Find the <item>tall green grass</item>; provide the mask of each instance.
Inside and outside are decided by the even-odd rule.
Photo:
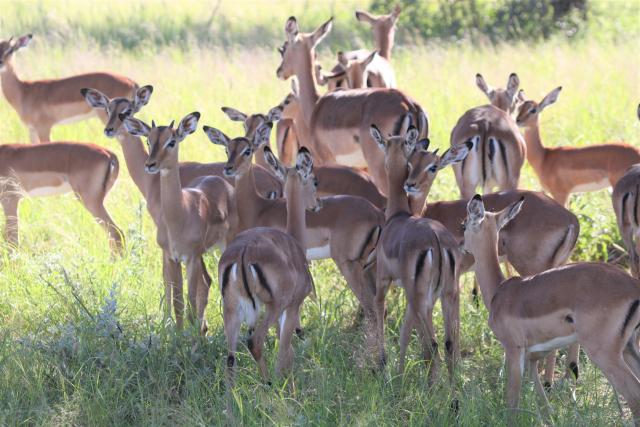
[[[177,334],[171,324],[162,323],[160,252],[155,243],[154,228],[140,196],[123,165],[118,183],[107,198],[107,207],[126,234],[127,250],[122,258],[111,257],[103,231],[72,196],[23,200],[20,210],[22,248],[15,253],[2,252],[0,275],[0,424],[75,425],[219,425],[227,422],[223,376],[225,346],[217,282],[212,286],[207,315],[211,330],[206,342],[193,351],[194,331]],[[373,375],[365,366],[360,331],[352,326],[357,304],[332,262],[318,262],[311,267],[320,294],[317,302],[307,301],[302,311],[306,340],[295,340],[295,393],[279,380],[269,387],[258,379],[256,367],[244,347],[239,358],[239,381],[233,396],[238,424],[450,425],[457,421],[449,408],[453,396],[461,401],[457,422],[463,425],[499,425],[505,422],[501,348],[488,327],[486,310],[471,304],[468,290],[472,275],[465,275],[461,310],[463,359],[452,390],[445,377],[430,387],[414,341],[405,377],[396,376],[397,338],[403,307],[401,292],[390,295],[387,337],[391,363],[386,375]],[[493,85],[503,85],[509,73],[517,70],[527,94],[539,99],[558,84],[564,87],[557,103],[544,111],[541,121],[543,141],[549,145],[582,145],[621,139],[637,146],[640,142],[640,126],[634,114],[640,95],[640,52],[638,42],[607,42],[588,39],[572,44],[556,41],[532,47],[524,44],[477,49],[466,45],[443,47],[402,47],[394,52],[393,61],[400,87],[415,97],[430,114],[433,145],[446,148],[451,127],[466,109],[487,102],[472,80],[478,71]],[[115,47],[101,49],[94,39],[66,39],[60,43],[39,34],[55,34],[57,26],[49,23],[38,30],[32,46],[20,52],[15,59],[21,77],[46,78],[99,69],[116,70],[156,89],[149,105],[138,117],[164,124],[197,109],[202,113],[201,124],[215,125],[232,136],[242,133],[241,125],[226,120],[219,108],[225,104],[247,112],[266,111],[286,95],[290,84],[275,79],[279,58],[274,46],[267,48],[218,48],[180,43],[128,52]],[[565,386],[551,391],[555,425],[621,425],[613,392],[603,375],[584,359],[575,404]],[[571,208],[580,216],[582,231],[575,257],[581,260],[606,259],[612,244],[620,243],[608,191],[572,197]],[[154,7],[116,2],[112,7],[101,3],[84,10],[73,3],[62,3],[50,17],[53,23],[84,17],[87,31],[141,9],[155,25],[168,25],[187,16],[206,17],[210,8],[196,1],[177,8],[174,3],[153,3]],[[301,15],[302,30],[313,29],[331,12],[329,6],[297,2],[282,8],[260,2],[254,9],[241,3],[228,15],[234,32],[240,25],[240,12],[248,27],[258,22],[280,29],[290,13]],[[92,141],[114,150],[124,164],[119,144],[102,136],[102,124],[96,119],[53,129],[54,140]],[[182,160],[221,161],[225,154],[198,131],[181,144]],[[0,134],[3,142],[27,142],[27,132],[7,102],[0,99]],[[432,193],[432,201],[458,197],[451,170],[442,171]],[[524,386],[521,425],[541,424],[532,387]],[[16,16],[11,32],[27,31],[34,14],[23,4],[8,4],[8,16]],[[520,186],[539,190],[537,178],[526,165]],[[278,343],[271,336],[266,352],[271,363]],[[207,256],[209,270],[215,273],[219,251]],[[326,68],[333,60],[325,50],[320,59]],[[435,323],[441,338],[442,320],[438,310]],[[35,3],[44,11],[60,3]],[[352,13],[336,2],[333,8]]]

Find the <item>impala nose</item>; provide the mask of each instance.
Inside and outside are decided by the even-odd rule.
[[[233,167],[231,166],[225,166],[223,172],[226,177],[232,177],[233,175]]]
[[[115,134],[115,129],[113,127],[109,127],[104,129],[104,134],[108,137],[113,137]]]
[[[147,173],[153,173],[157,172],[157,167],[155,162],[147,162],[149,163],[145,163],[145,168]]]

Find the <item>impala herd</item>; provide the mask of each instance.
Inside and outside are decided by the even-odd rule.
[[[357,10],[355,18],[372,26],[376,51],[339,52],[337,64],[326,74],[316,62],[315,48],[333,28],[331,19],[309,34],[300,31],[295,17],[287,19],[277,76],[284,80],[294,77],[291,94],[265,114],[247,114],[230,107],[221,108],[230,120],[242,122],[245,131],[234,138],[211,126],[202,127],[210,142],[225,148],[226,163],[179,162],[179,148],[199,128],[200,112],[188,114],[176,125],[149,124],[134,117],[150,100],[154,88],[111,73],[90,73],[57,80],[22,81],[12,67],[15,53],[29,44],[31,35],[0,42],[0,75],[3,94],[28,128],[33,145],[0,145],[0,199],[6,217],[5,238],[13,248],[18,244],[18,203],[25,195],[42,196],[72,192],[106,229],[115,253],[123,251],[122,233],[102,204],[119,175],[117,155],[96,145],[73,142],[49,142],[51,127],[95,114],[105,123],[104,134],[119,141],[130,176],[142,194],[156,227],[162,255],[166,310],[174,309],[177,328],[182,328],[184,311],[182,265],[187,266],[188,319],[206,335],[205,313],[212,281],[202,256],[215,245],[224,251],[217,266],[228,352],[226,364],[231,388],[241,323],[249,324],[248,347],[266,381],[268,377],[263,348],[269,328],[276,325],[280,342],[276,372],[286,375],[293,369],[293,334],[301,335],[300,311],[305,298],[316,293],[308,262],[332,258],[364,312],[364,343],[378,370],[385,367],[385,295],[393,283],[403,288],[407,306],[400,334],[399,370],[403,371],[406,352],[414,327],[417,331],[431,382],[438,373],[439,349],[433,325],[433,308],[441,299],[445,331],[444,353],[451,381],[460,357],[459,278],[473,269],[489,316],[489,326],[505,349],[508,408],[516,410],[523,376],[527,368],[546,410],[550,410],[545,391],[553,381],[556,350],[570,346],[565,376],[577,380],[579,345],[625,399],[637,423],[640,418],[640,213],[640,150],[627,144],[611,143],[596,146],[545,148],[540,140],[539,114],[558,100],[560,86],[538,102],[526,98],[515,73],[510,75],[505,88],[491,88],[479,73],[475,83],[491,102],[463,113],[451,133],[451,148],[440,154],[429,146],[429,117],[416,101],[397,88],[390,58],[399,6],[388,15],[376,16]],[[566,264],[579,237],[579,221],[566,207],[570,193],[610,188],[621,234],[629,254],[632,276],[603,262]],[[439,170],[452,165],[462,199],[426,203]],[[550,195],[518,189],[520,173],[526,158]],[[523,276],[505,279],[499,262],[505,261]],[[269,147],[274,124],[279,159]],[[537,364],[543,356],[546,360],[543,386]],[[329,92],[319,93],[317,83],[329,86]]]

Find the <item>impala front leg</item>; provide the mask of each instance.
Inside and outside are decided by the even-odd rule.
[[[525,353],[523,348],[519,347],[505,347],[505,354],[508,374],[506,390],[507,404],[509,411],[507,425],[514,425],[518,406],[525,360]]]
[[[163,250],[163,275],[165,286],[165,302],[167,309],[167,317],[171,317],[171,310],[172,302],[175,313],[176,328],[181,331],[183,327],[183,313],[184,309],[183,292],[183,282],[181,267],[180,263],[172,260],[168,250]]]
[[[385,308],[385,297],[391,283],[390,279],[384,279],[380,277],[380,272],[378,272],[376,295],[375,296],[374,303],[376,318],[376,326],[379,358],[378,363],[378,367],[382,370],[386,364],[385,341],[384,328],[385,320],[384,316]]]
[[[5,218],[5,225],[4,236],[7,243],[12,247],[17,247],[19,243],[19,238],[18,231],[19,227],[18,218],[18,206],[20,199],[18,196],[12,195],[7,196],[3,196],[2,202]]]

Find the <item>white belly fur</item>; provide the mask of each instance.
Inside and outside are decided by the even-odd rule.
[[[61,186],[54,186],[40,187],[34,188],[27,192],[28,195],[32,197],[43,197],[47,196],[58,195],[67,193],[72,192],[72,187],[68,182],[64,182]]]
[[[327,245],[320,247],[311,248],[307,248],[306,252],[306,256],[307,260],[318,260],[330,258],[330,246],[328,243]]]
[[[68,117],[59,122],[55,123],[59,125],[69,124],[77,122],[93,117],[96,114],[92,111],[88,112],[88,113],[70,117]]]
[[[528,347],[527,351],[531,353],[532,352],[544,352],[560,348],[566,347],[576,342],[577,338],[575,333],[571,335],[562,337],[557,337],[553,339],[543,343],[536,344],[532,346]]]
[[[579,185],[573,188],[572,188],[571,192],[581,193],[586,192],[597,191],[611,186],[610,182],[608,178],[604,178],[601,180]]]

